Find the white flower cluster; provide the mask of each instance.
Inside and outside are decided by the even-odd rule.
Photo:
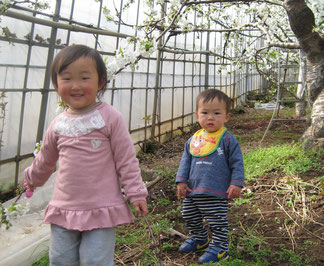
[[[310,3],[308,3],[309,8],[313,11],[315,18],[317,26],[318,25],[321,25],[313,30],[319,31],[322,31],[323,35],[324,33],[324,6],[322,1],[321,1],[315,0],[317,1],[313,1]]]
[[[12,205],[8,208],[5,208],[5,211],[4,211],[9,221],[23,216],[29,211],[30,207],[29,202],[27,202],[25,206],[23,206],[20,204],[16,204]]]
[[[103,10],[103,14],[106,18],[108,21],[118,21],[118,17],[109,10],[108,8],[104,7]]]
[[[170,0],[170,4],[174,6],[180,5],[182,1],[180,0]]]
[[[125,68],[129,65],[133,67],[135,65],[139,57],[149,57],[156,49],[156,44],[151,41],[143,39],[137,38],[138,39],[130,38],[126,38],[121,41],[116,54],[112,62],[106,62],[108,80],[111,80],[115,78],[116,73]]]
[[[67,108],[68,108],[68,106],[64,101],[60,100],[57,102],[55,113],[57,114],[57,115],[61,113]]]
[[[40,143],[36,143],[35,148],[34,152],[33,150],[33,154],[36,158],[36,156],[40,150],[40,149],[42,145],[42,141],[38,142]]]
[[[9,0],[3,0],[1,1],[0,2],[1,3],[7,5],[5,4],[9,4],[13,1]]]
[[[64,108],[58,104],[57,103],[55,113],[58,114],[62,113],[64,110]]]
[[[23,216],[29,211],[30,207],[30,205],[28,201],[23,207],[21,204],[13,203],[10,207],[6,208],[5,209],[1,203],[0,206],[0,210],[1,208],[0,217],[0,221],[1,221],[0,225],[0,229],[2,229],[2,225],[6,226],[5,227],[5,229],[9,229],[10,226],[12,226],[12,221]]]

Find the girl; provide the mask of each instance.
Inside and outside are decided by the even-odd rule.
[[[134,217],[121,192],[121,185],[138,216],[145,216],[148,212],[146,201],[147,191],[142,181],[138,162],[134,148],[121,114],[113,107],[105,103],[96,101],[97,96],[102,96],[106,88],[107,77],[105,64],[97,51],[86,46],[80,45],[72,45],[61,50],[54,59],[52,66],[52,82],[62,100],[68,104],[68,108],[54,119],[46,132],[41,149],[31,166],[25,170],[25,178],[24,182],[27,189],[27,196],[31,194],[35,188],[43,185],[52,174],[58,161],[59,165],[52,198],[47,207],[45,213],[44,222],[51,225],[50,259],[51,265],[113,265],[115,240],[115,226],[133,221]]]

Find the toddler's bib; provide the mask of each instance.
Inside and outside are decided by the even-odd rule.
[[[198,157],[202,157],[207,156],[213,153],[217,149],[220,142],[223,136],[227,129],[225,127],[221,127],[218,131],[210,133],[206,131],[203,129],[197,131],[193,136],[190,142],[190,152],[193,156]]]

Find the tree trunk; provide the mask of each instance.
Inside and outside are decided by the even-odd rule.
[[[324,38],[320,36],[317,32],[312,32],[315,25],[314,13],[307,7],[305,0],[284,0],[284,6],[288,15],[291,27],[297,38],[302,50],[305,54],[307,59],[307,74],[306,81],[309,92],[310,101],[312,105],[311,124],[303,135],[302,139],[305,141],[305,148],[319,147],[317,146],[324,147]]]
[[[298,82],[296,97],[301,101],[296,103],[296,116],[298,117],[302,117],[306,115],[306,101],[304,101],[305,97],[305,92],[306,88],[305,87],[304,77],[305,69],[305,64],[304,66],[303,62],[300,62],[298,80],[299,84]],[[302,57],[300,57],[301,59],[302,61]]]

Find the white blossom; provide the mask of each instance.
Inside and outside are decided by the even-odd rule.
[[[170,3],[172,5],[176,6],[181,4],[181,0],[171,0]]]
[[[64,110],[64,108],[58,104],[57,104],[55,112],[57,115],[63,112]]]
[[[12,220],[17,219],[23,216],[29,211],[30,207],[30,205],[28,201],[23,207],[21,204],[13,204],[9,207],[8,208],[4,208],[5,219],[9,222],[9,227],[11,224]]]
[[[2,0],[2,3],[6,5],[7,4],[9,4],[13,1],[9,0]]]
[[[40,143],[36,143],[35,148],[35,150],[33,152],[34,157],[36,157],[36,156],[40,150],[40,149],[42,145],[42,141],[38,142]]]

